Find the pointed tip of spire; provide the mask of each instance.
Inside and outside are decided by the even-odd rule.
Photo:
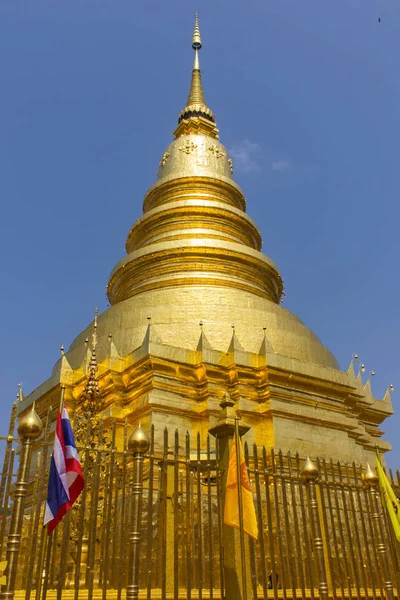
[[[206,349],[210,350],[214,350],[213,349],[203,329],[203,323],[201,320],[200,325],[200,335],[197,346],[197,351],[201,352]]]
[[[245,352],[244,351],[244,349],[240,343],[236,335],[235,331],[235,327],[236,326],[232,325],[232,335],[230,343],[228,350],[228,353],[235,353],[235,351]]]
[[[353,378],[355,378],[355,372],[354,367],[353,360],[351,360],[347,371],[348,375],[349,375]]]
[[[186,106],[179,115],[178,120],[178,127],[175,132],[175,138],[187,132],[187,128],[186,123],[193,119],[197,122],[203,121],[203,126],[207,134],[218,140],[218,130],[215,125],[215,118],[212,112],[207,106],[202,85],[199,58],[199,51],[202,46],[198,19],[198,15],[196,14],[192,43],[192,47],[195,53],[190,90]]]
[[[192,48],[195,50],[200,50],[202,46],[201,38],[198,19],[198,14],[196,13],[194,29],[192,41]]]

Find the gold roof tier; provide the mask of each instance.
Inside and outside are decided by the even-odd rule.
[[[195,351],[197,347],[199,336],[199,323],[203,322],[211,346],[218,351],[227,352],[231,341],[233,324],[238,339],[245,351],[258,353],[263,342],[264,329],[268,353],[309,364],[338,369],[339,365],[331,352],[323,346],[317,336],[295,315],[281,306],[247,290],[215,284],[187,281],[185,285],[146,290],[114,305],[98,317],[98,334],[97,355],[101,361],[110,353],[108,336],[111,332],[113,343],[120,355],[125,356],[141,346],[146,330],[148,316],[152,322],[163,344]],[[91,334],[92,324],[74,340],[66,356],[72,367],[77,368],[86,357],[85,341]]]

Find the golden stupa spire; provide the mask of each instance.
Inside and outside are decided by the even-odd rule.
[[[191,86],[187,102],[187,106],[198,105],[206,106],[206,103],[202,86],[199,57],[199,51],[202,46],[199,26],[198,23],[198,15],[196,15],[194,30],[192,42],[192,47],[195,52],[194,64],[192,74]]]
[[[199,57],[199,51],[202,46],[201,38],[198,19],[198,15],[196,13],[195,23],[192,41],[192,47],[195,52],[194,63],[192,73],[191,84],[188,99],[185,107],[179,115],[178,121],[179,125],[175,133],[175,138],[181,135],[200,131],[218,139],[218,131],[215,125],[215,118],[212,112],[208,107],[205,99],[201,76]]]
[[[179,286],[191,290],[208,285],[212,288],[229,287],[236,292],[245,291],[278,303],[282,292],[282,282],[276,266],[261,253],[261,236],[256,226],[245,214],[246,203],[242,192],[232,178],[232,163],[228,150],[219,140],[213,114],[205,102],[199,65],[199,52],[202,45],[197,15],[191,44],[195,54],[191,86],[187,104],[180,116],[174,139],[163,154],[158,168],[157,181],[147,192],[143,205],[144,214],[130,230],[126,244],[127,255],[118,262],[111,274],[107,288],[109,303],[114,305],[144,291],[157,294],[159,290],[176,290],[176,303],[180,302]],[[240,350],[238,342],[234,337],[235,352]]]

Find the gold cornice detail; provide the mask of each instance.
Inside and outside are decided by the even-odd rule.
[[[237,244],[215,241],[213,245],[207,240],[200,240],[195,244],[193,239],[187,246],[184,240],[176,247],[173,242],[150,245],[128,256],[117,265],[110,278],[107,292],[111,305],[149,289],[159,289],[167,286],[194,285],[207,285],[231,287],[246,290],[279,304],[283,286],[280,276],[274,265],[260,253]]]
[[[349,440],[348,447],[371,449],[376,440],[383,450],[389,449],[380,438],[382,432],[374,422],[365,422],[365,415],[347,405],[346,396],[356,393],[355,388],[346,383],[346,374],[341,374],[341,383],[318,378],[267,366],[246,366],[232,362],[227,353],[223,362],[222,352],[219,365],[200,360],[202,352],[193,351],[189,362],[177,359],[186,353],[171,349],[170,354],[174,359],[148,354],[136,361],[133,354],[120,358],[120,372],[110,369],[108,356],[99,363],[99,388],[104,400],[105,427],[114,416],[122,422],[126,416],[131,424],[144,415],[162,424],[162,415],[170,415],[186,428],[193,428],[199,419],[208,421],[218,414],[214,407],[223,390],[229,388],[237,395],[239,412],[248,418],[254,429],[254,439],[261,439],[266,435],[275,437],[282,442],[282,432],[292,430],[298,422],[305,431],[311,431],[317,425],[320,431],[341,432]],[[82,376],[82,369],[77,369],[71,373],[75,383],[66,388],[66,401],[74,411],[75,405],[74,398],[79,397],[86,382],[86,376]],[[55,384],[36,401],[38,412],[42,416],[59,395],[59,384]],[[383,413],[390,409],[386,402],[373,399]],[[20,414],[28,409],[30,402],[27,396],[19,410]],[[165,347],[159,341],[160,351]],[[290,387],[284,384],[290,381]]]
[[[144,214],[130,230],[126,244],[126,250],[128,254],[150,243],[174,239],[202,237],[217,238],[223,240],[241,243],[260,251],[262,243],[260,234],[254,223],[245,213],[223,203],[210,200],[180,200],[160,206]]]
[[[230,180],[215,179],[210,177],[194,176],[172,178],[161,179],[148,190],[144,199],[143,206],[144,213],[165,203],[180,200],[199,199],[212,200],[230,205],[245,212],[246,208],[246,202],[243,193],[237,184]]]
[[[184,135],[194,134],[196,135],[200,134],[204,134],[210,137],[219,140],[219,131],[215,123],[207,119],[200,115],[194,115],[189,118],[182,118],[174,132],[174,138],[176,139]]]

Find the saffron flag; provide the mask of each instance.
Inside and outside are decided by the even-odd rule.
[[[377,454],[376,461],[376,467],[379,480],[379,485],[381,493],[382,502],[388,512],[393,529],[396,538],[400,543],[400,504],[398,500],[383,468],[380,462],[379,456]]]
[[[232,445],[228,468],[224,514],[224,523],[234,527],[240,529],[239,510],[239,497],[237,468],[236,441],[234,436]],[[243,514],[243,528],[246,533],[256,540],[258,536],[258,529],[255,511],[251,489],[241,443],[239,438],[240,474]]]
[[[44,525],[48,524],[48,534],[50,534],[77,499],[84,487],[84,479],[67,410],[63,402],[62,407],[58,412],[54,441],[54,447],[51,461],[48,485],[48,492],[44,520]]]

